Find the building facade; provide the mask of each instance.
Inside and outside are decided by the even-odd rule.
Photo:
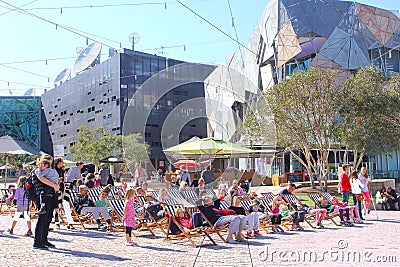
[[[391,72],[400,72],[400,11],[385,10],[351,1],[321,0],[306,1],[302,0],[270,0],[267,5],[254,30],[247,45],[247,49],[228,57],[227,62],[230,62],[230,66],[244,73],[253,83],[258,85],[260,90],[266,91],[272,86],[285,80],[298,70],[307,70],[313,66],[337,70],[340,81],[344,80],[353,72],[362,67],[372,65],[379,67],[389,77]],[[400,168],[399,151],[394,151],[391,158],[382,154],[373,158],[373,166],[379,177],[386,177],[390,174],[397,175]]]
[[[44,112],[42,108],[41,99],[40,97],[26,96],[0,96],[0,136],[8,135],[16,139],[24,142],[46,153],[52,153],[52,146],[51,139],[49,134]]]
[[[173,109],[189,99],[204,98],[205,94],[204,85],[204,77],[208,76],[216,67],[208,66],[201,77],[194,82],[190,80],[184,83],[182,77],[175,73],[184,69],[188,69],[196,64],[189,63],[132,50],[124,49],[123,50],[97,65],[84,71],[45,93],[42,97],[43,105],[49,127],[50,134],[54,145],[63,145],[66,158],[72,158],[69,148],[76,142],[79,126],[84,125],[92,127],[101,126],[112,133],[117,134],[141,133],[151,148],[150,159],[155,167],[163,166],[167,158],[162,151],[161,132],[164,122]],[[174,138],[181,142],[194,136],[207,137],[207,122],[204,103],[195,111],[203,115],[197,116],[174,132]],[[169,81],[180,81],[173,87],[159,81],[163,79]],[[173,72],[167,77],[159,78],[164,69]],[[179,117],[183,118],[188,115],[181,112]],[[196,74],[187,73],[189,77]]]

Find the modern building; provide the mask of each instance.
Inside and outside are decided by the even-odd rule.
[[[77,141],[78,127],[84,125],[92,127],[101,126],[115,134],[141,133],[151,148],[150,158],[155,168],[165,166],[167,158],[162,151],[161,135],[164,123],[174,110],[174,119],[169,121],[170,128],[176,129],[164,138],[164,147],[173,145],[189,139],[194,136],[207,137],[207,128],[206,107],[204,102],[205,92],[204,79],[214,71],[215,66],[189,63],[132,50],[124,49],[121,51],[113,54],[106,60],[81,72],[73,78],[64,81],[59,85],[45,93],[42,97],[42,101],[52,140],[54,145],[63,145],[66,158],[72,158],[69,148]],[[178,107],[188,100],[202,98],[203,102],[187,107],[176,112]],[[178,127],[177,121],[185,121],[184,125]],[[196,113],[195,117],[189,117],[190,113]]]
[[[0,96],[0,136],[8,135],[16,139],[24,142],[46,153],[52,153],[53,148],[41,102],[41,98],[32,96]]]
[[[387,75],[391,72],[400,72],[400,11],[385,10],[351,1],[323,0],[270,0],[266,6],[248,43],[247,48],[226,59],[230,66],[245,74],[253,83],[258,85],[260,90],[264,91],[274,85],[286,80],[290,75],[299,70],[306,70],[313,66],[338,70],[339,78],[343,80],[351,73],[364,66],[374,65],[378,67]],[[376,155],[374,162],[374,169],[383,174],[389,170],[400,170],[400,151],[394,151],[392,158],[382,155]]]

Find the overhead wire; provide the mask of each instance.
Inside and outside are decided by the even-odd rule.
[[[30,2],[23,5],[19,6],[19,8],[24,7],[38,1],[39,0],[34,0]],[[1,13],[0,12],[0,16],[7,14],[11,12],[15,11],[15,9],[9,9],[9,10],[5,12]],[[6,8],[8,9],[7,7],[3,7]]]
[[[215,25],[205,18],[188,6],[183,3],[182,1],[178,0],[176,0],[177,2],[201,19],[218,31],[222,33],[222,34],[226,36],[233,41],[253,54],[256,54],[246,46],[241,43],[224,31],[217,26]]]
[[[25,9],[26,10],[56,10],[73,9],[92,8],[96,8],[115,7],[132,6],[153,5],[157,5],[164,6],[167,4],[176,4],[176,2],[174,1],[161,1],[157,2],[150,2],[132,3],[112,4],[94,5],[90,5],[70,6],[50,7],[40,7]],[[218,1],[216,0],[196,0],[192,1],[184,1],[188,3],[205,2]]]

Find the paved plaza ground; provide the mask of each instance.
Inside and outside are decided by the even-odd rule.
[[[160,230],[155,237],[146,236],[147,232],[140,232],[136,240],[140,245],[136,247],[125,247],[124,236],[122,232],[105,233],[94,230],[84,230],[78,226],[75,230],[67,230],[63,225],[60,230],[56,229],[49,233],[50,241],[55,244],[56,248],[45,251],[32,249],[33,238],[23,236],[27,229],[26,224],[22,221],[18,223],[14,235],[10,235],[4,231],[11,225],[11,216],[4,214],[0,215],[0,266],[355,266],[400,266],[399,242],[400,238],[400,211],[378,211],[379,220],[374,211],[367,215],[365,224],[360,224],[353,227],[338,227],[326,222],[326,229],[312,229],[305,226],[306,232],[287,232],[283,234],[264,234],[263,238],[252,239],[237,245],[225,244],[214,235],[218,245],[198,248],[191,247],[187,241],[171,241],[163,242],[163,235]],[[198,242],[203,242],[203,237],[194,239]]]

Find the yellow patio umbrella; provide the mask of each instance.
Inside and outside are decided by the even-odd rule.
[[[207,156],[211,158],[213,156],[234,156],[241,155],[246,156],[255,152],[254,150],[219,139],[210,137],[208,138],[199,139],[191,142],[187,142],[171,147],[167,149],[163,150],[167,154],[184,156],[188,157],[193,156]]]
[[[67,165],[73,165],[77,163],[74,161],[69,160],[65,159],[63,159],[64,164]]]

